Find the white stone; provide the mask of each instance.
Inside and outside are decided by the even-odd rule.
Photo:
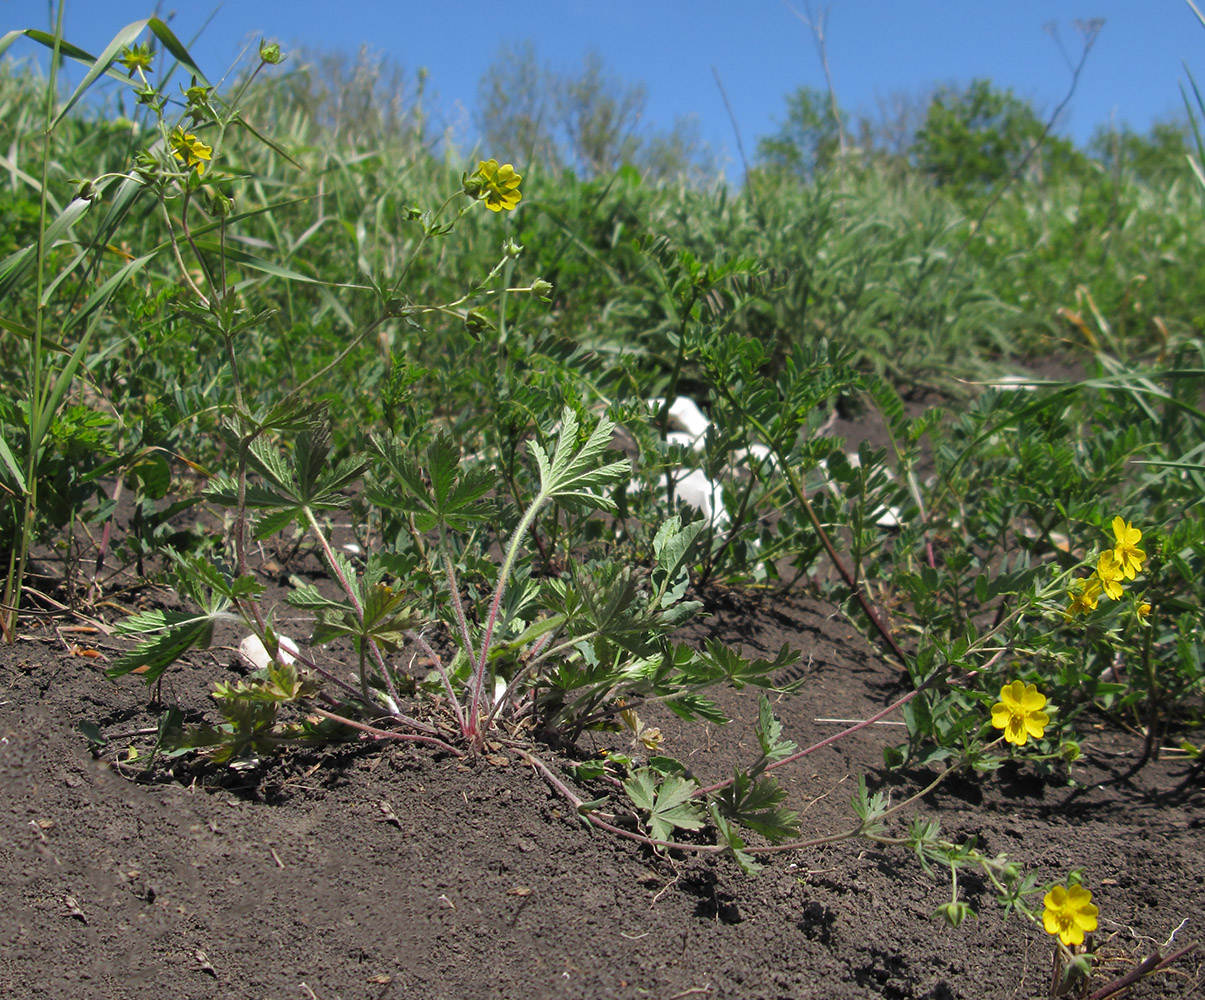
[[[258,636],[252,634],[244,638],[239,644],[238,651],[243,657],[257,669],[265,669],[271,661],[266,648]],[[290,637],[278,634],[279,660],[284,666],[295,662],[295,656],[299,651],[299,647]]]
[[[670,423],[694,437],[704,436],[710,425],[710,421],[697,404],[691,398],[678,396],[670,406],[668,415]],[[664,399],[655,399],[650,402],[658,411],[664,403]]]

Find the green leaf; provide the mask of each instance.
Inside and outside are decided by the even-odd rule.
[[[882,791],[870,793],[866,783],[865,774],[859,774],[857,789],[851,797],[851,805],[861,821],[861,832],[867,834],[876,834],[881,832],[883,828],[881,819],[887,808],[887,798]]]
[[[314,612],[333,610],[341,611],[350,609],[350,605],[343,601],[336,601],[321,594],[317,587],[311,584],[307,584],[291,591],[285,598],[288,604],[299,609]]]
[[[461,474],[459,449],[448,434],[440,433],[427,448],[425,473],[431,482],[429,487],[417,462],[393,439],[372,438],[373,443],[397,479],[400,491],[387,489],[385,482],[368,488],[368,500],[378,505],[413,514],[417,530],[425,532],[441,525],[456,531],[468,530],[474,523],[489,519],[494,505],[484,497],[496,485],[497,477],[489,467],[479,465]]]
[[[704,825],[704,814],[701,807],[692,797],[698,787],[697,783],[677,775],[667,775],[658,782],[658,775],[649,768],[641,768],[623,783],[626,792],[637,807],[648,814],[647,822],[651,837],[655,840],[669,840],[675,828],[698,830]]]
[[[255,577],[248,575],[232,579],[206,558],[202,556],[181,557],[178,562],[197,578],[190,590],[197,602],[203,606],[213,601],[196,591],[195,583],[200,583],[218,597],[230,600],[259,595],[265,588]]]
[[[600,419],[593,432],[579,450],[573,451],[579,427],[577,413],[567,405],[561,413],[561,428],[551,461],[537,441],[529,445],[537,463],[541,482],[540,496],[545,500],[554,500],[568,507],[586,510],[602,509],[613,513],[616,509],[614,501],[593,491],[619,481],[631,475],[628,461],[615,462],[599,467],[598,462],[612,440],[614,426],[607,418]]]
[[[88,741],[91,746],[95,748],[102,748],[108,745],[108,741],[97,723],[82,721],[76,726],[80,732]]]
[[[165,670],[193,647],[207,648],[211,641],[213,630],[213,616],[192,613],[155,611],[138,614],[118,624],[114,634],[148,633],[157,630],[157,635],[140,643],[117,659],[105,673],[111,678],[116,678],[137,670],[144,671],[144,679],[148,685],[156,682]]]
[[[713,701],[705,696],[697,693],[685,693],[666,700],[665,704],[674,714],[687,721],[696,721],[700,719],[719,725],[726,725],[730,720],[723,710]]]
[[[27,490],[25,477],[14,455],[4,439],[0,436],[0,458],[8,470],[19,493],[24,494]]]
[[[799,835],[799,815],[792,810],[780,807],[787,794],[774,778],[766,776],[755,779],[748,773],[737,772],[732,783],[715,796],[713,806],[717,805],[725,818],[760,833],[772,842],[781,842]]]
[[[651,579],[655,593],[661,594],[660,603],[662,607],[667,607],[681,599],[689,585],[688,558],[692,552],[696,538],[707,525],[706,520],[698,520],[682,529],[680,518],[675,516],[662,524],[654,538],[653,546],[656,562]]]
[[[38,29],[17,29],[0,36],[0,56],[20,37],[26,37],[52,50],[55,46],[55,35]],[[86,51],[61,38],[58,43],[60,53],[65,56],[90,67],[96,63],[96,58]],[[110,76],[124,84],[129,82],[124,75],[114,70],[107,70]]]
[[[32,343],[36,336],[36,331],[13,320],[0,316],[0,330],[5,330]],[[59,342],[43,335],[40,342],[42,348],[55,351],[60,353],[71,354],[70,350]],[[0,270],[4,268],[4,263],[0,263]]]
[[[565,770],[571,777],[580,782],[595,780],[602,777],[606,773],[607,761],[603,759],[591,759],[576,765],[566,765]],[[597,808],[599,804],[603,804],[608,800],[604,799],[599,803],[589,803],[593,808]]]
[[[304,429],[298,434],[290,462],[286,461],[276,448],[261,438],[253,442],[248,451],[248,467],[263,477],[266,483],[247,485],[243,502],[248,508],[265,510],[269,512],[257,525],[254,537],[263,538],[277,532],[294,520],[307,527],[313,511],[343,509],[348,505],[347,488],[362,475],[368,463],[355,458],[345,459],[333,468],[329,468],[330,437],[326,427]],[[228,474],[214,478],[203,494],[209,500],[229,507],[238,503],[238,482]]]
[[[403,605],[407,595],[403,592],[397,592],[391,587],[381,582],[377,582],[368,587],[363,607],[364,621],[363,632],[385,650],[398,651],[403,644],[403,637],[405,632],[418,626],[424,619],[414,608]]]
[[[75,90],[62,107],[50,125],[50,130],[54,129],[76,104],[93,82],[109,69],[113,61],[122,50],[136,39],[146,26],[147,20],[140,20],[127,25],[118,32],[95,60]]]
[[[187,49],[174,34],[165,22],[153,16],[146,23],[150,30],[181,65],[202,84],[209,86],[209,81],[206,76],[193,60]]]
[[[232,245],[228,242],[223,244],[213,240],[197,239],[195,242],[199,250],[216,257],[223,256],[232,264],[240,264],[246,267],[284,280],[316,284],[331,284],[259,257]]]
[[[707,640],[703,652],[698,652],[684,668],[691,684],[710,684],[727,682],[739,690],[747,684],[782,691],[794,690],[799,684],[775,685],[770,675],[797,661],[797,654],[784,645],[773,661],[763,659],[749,660],[717,640]]]
[[[743,872],[748,875],[754,875],[761,870],[763,866],[756,862],[751,855],[744,850],[746,843],[739,835],[733,825],[723,816],[716,802],[711,802],[709,808],[711,817],[715,825],[720,839],[731,853],[734,860]]]
[[[756,734],[760,744],[765,764],[788,757],[797,750],[797,744],[792,741],[781,739],[782,725],[775,717],[767,697],[762,693],[759,705],[759,717],[756,726]]]

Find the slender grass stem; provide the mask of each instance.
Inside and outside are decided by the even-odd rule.
[[[43,341],[47,305],[44,299],[46,284],[46,234],[49,209],[49,187],[55,113],[65,0],[59,0],[49,74],[45,94],[45,125],[42,145],[36,272],[35,322],[29,356],[27,414],[28,431],[25,470],[25,494],[19,531],[18,552],[15,565],[11,559],[4,594],[6,625],[4,631],[7,642],[14,641],[20,608],[26,562],[36,530],[38,503],[38,466],[42,445],[42,436],[49,423],[44,411],[51,403],[49,397],[43,399],[43,376],[44,372]]]

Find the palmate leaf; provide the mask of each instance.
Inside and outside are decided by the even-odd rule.
[[[614,425],[605,418],[601,419],[585,443],[575,452],[573,448],[577,438],[579,423],[576,412],[566,405],[561,414],[561,428],[551,461],[538,442],[533,441],[530,446],[539,471],[541,483],[540,496],[546,500],[554,500],[567,507],[584,510],[599,509],[613,512],[617,509],[610,498],[593,491],[630,476],[630,463],[623,461],[598,466],[598,462],[612,440]]]
[[[729,718],[713,701],[697,690],[689,690],[693,682],[686,670],[696,658],[696,651],[684,643],[666,644],[660,655],[629,666],[624,671],[628,689],[632,694],[646,695],[651,694],[664,700],[665,706],[686,721],[706,720],[721,726],[729,723]]]
[[[708,523],[701,519],[682,528],[680,518],[676,516],[664,522],[659,529],[653,541],[653,546],[656,563],[650,580],[655,593],[660,595],[659,604],[665,608],[681,599],[689,584],[689,560],[696,538]]]
[[[208,610],[212,607],[214,599],[231,601],[247,597],[255,597],[262,593],[265,587],[251,575],[234,578],[228,576],[208,559],[198,556],[176,556],[181,586],[198,605]]]
[[[394,439],[373,438],[373,443],[394,475],[400,490],[389,490],[385,484],[374,485],[367,490],[368,500],[378,505],[412,514],[418,531],[428,531],[440,525],[456,531],[467,531],[474,522],[486,521],[491,515],[493,505],[484,497],[496,484],[497,478],[491,468],[478,466],[461,473],[460,452],[449,434],[441,433],[429,444],[426,455],[426,477],[411,455],[402,449]]]
[[[693,793],[698,789],[698,784],[678,775],[667,775],[658,782],[659,774],[648,768],[642,768],[635,771],[624,783],[625,790],[636,807],[649,814],[647,820],[650,836],[655,840],[669,840],[675,828],[698,830],[704,825],[704,813],[698,802],[692,800]]]
[[[372,559],[362,579],[357,579],[354,569],[344,556],[336,552],[334,556],[339,571],[352,587],[362,612],[362,618],[348,599],[333,600],[324,596],[312,584],[297,588],[285,598],[291,606],[314,613],[315,621],[310,638],[310,645],[320,645],[343,636],[351,637],[359,648],[365,639],[371,640],[383,649],[394,651],[402,647],[404,632],[422,625],[424,618],[415,607],[404,603],[408,595],[384,583],[384,568]]]
[[[717,794],[713,802],[725,818],[757,832],[773,842],[779,842],[797,836],[799,831],[799,816],[792,810],[780,807],[787,794],[773,777],[754,778],[747,773],[737,772],[732,783]]]
[[[566,596],[577,596],[576,614],[572,616],[571,626],[577,633],[594,632],[604,639],[640,656],[649,656],[654,650],[652,632],[653,618],[638,600],[640,581],[630,568],[610,564],[596,569],[594,574],[584,571],[574,573],[576,594]]]
[[[115,634],[149,634],[153,635],[119,657],[105,673],[111,678],[118,678],[138,669],[144,671],[144,679],[148,685],[156,682],[165,670],[191,648],[208,648],[212,638],[214,620],[221,614],[203,614],[154,610],[137,614],[117,624],[114,630]]]
[[[219,703],[219,707],[227,717],[225,701],[239,701],[284,704],[310,697],[317,693],[320,685],[316,679],[308,675],[304,675],[293,665],[272,661],[264,671],[258,672],[247,680],[240,679],[234,682],[216,682],[213,696]]]
[[[275,448],[261,438],[251,445],[249,459],[251,468],[263,475],[282,497],[299,509],[339,509],[348,505],[345,494],[348,486],[358,478],[367,466],[363,460],[345,459],[333,468],[329,468],[330,434],[326,425],[316,429],[307,429],[298,434],[290,462],[286,463]]]
[[[289,593],[285,599],[287,603],[296,608],[312,612],[350,610],[350,605],[345,601],[338,601],[322,595],[316,586],[311,584],[307,584],[296,588]]]
[[[363,633],[384,649],[395,651],[401,648],[405,631],[418,627],[423,621],[423,616],[412,606],[405,605],[406,593],[396,591],[386,584],[379,582],[368,587],[363,607],[364,615]]]
[[[718,725],[726,725],[730,720],[724,711],[711,699],[699,693],[686,693],[667,700],[665,704],[674,714],[687,721],[694,721],[703,720]]]
[[[798,687],[798,682],[784,685],[775,684],[770,675],[797,661],[797,654],[784,645],[773,660],[758,659],[749,661],[734,650],[715,640],[708,640],[703,651],[697,653],[682,665],[683,681],[690,684],[710,684],[726,682],[739,689],[747,684],[779,691],[791,691]]]
[[[347,487],[362,475],[368,463],[356,458],[344,459],[333,468],[329,467],[330,436],[326,426],[307,428],[297,435],[296,444],[289,461],[285,460],[276,448],[261,438],[252,443],[248,453],[248,467],[260,475],[264,482],[247,484],[244,495],[245,507],[267,512],[256,524],[254,538],[261,539],[276,533],[295,520],[306,526],[313,511],[341,509],[347,506]],[[215,477],[203,494],[207,500],[226,506],[235,506],[238,501],[238,482],[228,474]]]

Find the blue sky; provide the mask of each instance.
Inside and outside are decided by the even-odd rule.
[[[612,75],[647,87],[649,125],[668,128],[677,116],[697,115],[701,135],[739,175],[734,133],[712,73],[713,66],[723,82],[750,155],[758,137],[774,131],[784,112],[784,95],[801,85],[825,86],[813,36],[783,0],[642,0],[513,0],[509,3],[468,0],[192,0],[187,4],[162,3],[161,12],[211,77],[220,76],[246,43],[263,35],[283,43],[354,51],[366,44],[411,72],[425,65],[442,121],[457,126],[464,147],[472,146],[472,114],[479,80],[503,44],[530,39],[541,59],[571,73],[590,49],[598,50]],[[1060,129],[1082,143],[1097,126],[1114,121],[1144,130],[1154,121],[1181,113],[1180,83],[1187,81],[1184,63],[1205,83],[1205,31],[1183,0],[828,0],[827,11],[828,54],[838,98],[846,109],[870,111],[896,94],[922,94],[935,85],[988,77],[1049,113],[1063,97],[1070,83],[1069,65],[1045,27],[1054,24],[1070,57],[1077,59],[1081,45],[1074,21],[1102,17],[1105,22]],[[97,53],[121,26],[155,12],[150,0],[67,0],[66,37],[77,45]],[[47,0],[0,0],[0,33],[15,28],[48,26]],[[804,12],[805,0],[792,0],[795,11]],[[32,51],[27,42],[9,51]]]

